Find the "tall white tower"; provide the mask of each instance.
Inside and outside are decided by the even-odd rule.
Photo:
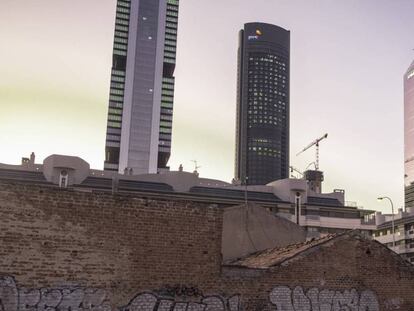
[[[171,141],[174,86],[175,82],[173,76],[175,67],[179,0],[118,0],[117,5],[109,102],[104,169],[135,174],[155,173],[160,169],[165,169],[170,155]]]
[[[406,207],[414,207],[414,61],[413,61],[406,72],[404,76],[404,155],[405,161],[404,165],[405,175],[405,203]]]

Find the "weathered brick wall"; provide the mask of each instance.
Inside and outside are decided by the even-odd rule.
[[[214,205],[184,201],[172,201],[131,196],[81,192],[26,184],[0,182],[0,311],[34,310],[58,310],[73,311],[88,310],[105,311],[123,309],[132,311],[147,310],[184,310],[188,311],[231,310],[300,310],[304,311],[414,310],[414,273],[408,266],[389,251],[377,243],[353,237],[335,239],[297,256],[283,264],[265,271],[221,266],[222,211]]]
[[[334,311],[347,310],[414,310],[414,277],[413,268],[408,265],[397,256],[376,242],[364,240],[357,236],[353,237],[344,236],[328,242],[295,257],[265,272],[256,271],[255,273],[242,268],[230,267],[223,269],[228,281],[232,280],[235,288],[239,288],[240,297],[250,296],[248,300],[244,301],[247,309],[252,310],[261,305],[260,310],[275,310],[272,301],[279,302],[282,310],[320,310],[316,309],[306,309],[307,303],[311,306],[313,301],[317,302],[322,310],[330,310]],[[290,309],[289,305],[293,303],[296,296],[296,304],[301,307]],[[307,296],[308,303],[302,296],[302,303],[300,303],[302,290]],[[244,274],[242,286],[240,288],[240,278]],[[312,298],[317,292],[318,296]],[[325,298],[325,303],[320,292]],[[291,298],[286,302],[286,297]],[[286,293],[287,287],[290,293]],[[276,296],[281,297],[278,301]],[[331,308],[327,307],[331,303]]]
[[[218,275],[220,271],[220,253],[221,225],[218,208],[207,204],[198,204],[182,201],[155,200],[106,194],[98,194],[35,186],[12,184],[0,184],[0,235],[1,239],[0,256],[0,273],[15,276],[18,283],[28,287],[45,287],[61,284],[65,282],[93,287],[122,289],[113,292],[114,298],[117,302],[133,296],[138,288],[154,289],[163,284],[200,284],[204,278]]]

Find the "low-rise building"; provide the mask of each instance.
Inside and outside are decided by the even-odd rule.
[[[22,158],[22,165],[14,165],[0,164],[0,179],[10,179],[84,191],[102,191],[106,192],[140,194],[150,197],[177,198],[188,199],[199,202],[207,202],[225,207],[251,203],[261,206],[276,215],[284,218],[301,226],[306,229],[308,238],[317,237],[332,233],[337,233],[356,228],[369,235],[376,227],[372,218],[374,211],[361,209],[354,205],[347,204],[344,190],[335,190],[331,193],[320,193],[312,190],[310,181],[303,179],[286,179],[275,181],[266,185],[239,185],[213,179],[201,178],[197,172],[173,171],[167,171],[157,174],[127,175],[116,172],[91,169],[87,162],[78,157],[58,155],[52,155],[46,158],[42,164],[36,164],[34,154],[29,158]]]
[[[305,241],[304,227],[282,218],[256,204],[243,203],[243,195],[278,208],[291,203],[273,194],[264,195],[260,192],[223,189],[201,185],[194,190],[193,182],[207,182],[194,179],[191,173],[186,173],[180,183],[168,181],[168,177],[164,176],[164,182],[136,180],[120,177],[117,184],[117,179],[93,177],[89,174],[81,181],[85,163],[76,158],[60,159],[56,157],[44,162],[44,167],[35,167],[32,171],[6,168],[0,169],[0,310],[5,311],[45,310],[52,311],[73,310],[129,311],[182,310],[190,311],[311,310],[414,310],[414,267],[379,242],[368,239],[355,230]],[[289,245],[280,244],[289,239]],[[193,191],[183,191],[190,186]],[[237,207],[234,201],[242,201]]]
[[[379,212],[376,213],[375,218],[377,228],[374,230],[373,235],[374,239],[384,244],[410,262],[414,264],[414,208],[408,207],[405,212],[401,209],[399,209],[397,214],[383,214]]]

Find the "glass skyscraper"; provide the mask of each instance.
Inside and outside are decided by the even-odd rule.
[[[243,183],[254,185],[262,185],[278,179],[287,178],[289,173],[289,93],[290,49],[290,32],[278,26],[262,23],[247,23],[239,34],[237,101],[235,178]]]
[[[414,207],[414,61],[413,61],[406,72],[404,76],[404,138],[405,178],[405,199],[406,207]]]
[[[117,0],[115,29],[107,127],[104,169],[135,174],[155,173],[162,169],[166,168],[170,156],[174,89],[174,71],[175,67],[179,0]]]

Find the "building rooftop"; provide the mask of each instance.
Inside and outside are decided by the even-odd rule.
[[[413,223],[414,221],[414,215],[412,214],[410,215],[404,215],[403,217],[399,218],[396,217],[394,223],[395,226],[408,223]],[[392,226],[392,221],[387,221],[383,223],[382,223],[377,226],[377,229],[382,229],[391,228]],[[398,217],[398,214],[397,215]]]
[[[354,206],[347,206],[345,202],[345,192],[341,190],[330,193],[317,193],[311,190],[306,180],[302,179],[284,179],[275,181],[266,185],[244,185],[228,183],[220,180],[199,177],[198,172],[172,171],[163,171],[157,174],[145,174],[135,175],[91,169],[87,162],[78,157],[61,155],[52,155],[46,158],[42,164],[36,164],[34,153],[28,158],[23,158],[21,165],[0,164],[0,180],[45,185],[52,187],[68,188],[74,191],[81,191],[94,192],[99,191],[130,195],[169,199],[179,199],[220,204],[225,207],[248,203],[255,203],[292,222],[297,222],[295,208],[296,199],[299,194],[301,201],[300,207],[302,211],[299,218],[302,226],[335,228],[343,230],[361,228],[372,229],[368,223],[362,222],[365,216],[373,213],[374,211],[358,209]]]
[[[320,245],[329,241],[338,236],[337,234],[331,234],[318,239],[314,239],[301,243],[290,245],[286,247],[280,248],[275,248],[269,249],[251,254],[245,257],[228,263],[228,265],[236,266],[255,269],[267,269],[273,266],[281,264],[287,260],[292,258],[312,248]]]
[[[88,163],[77,157],[58,155],[53,155],[46,158],[43,164],[35,164],[33,159],[24,158],[21,165],[14,165],[0,164],[0,180],[9,181],[15,181],[60,187],[64,186],[75,190],[88,191],[104,191],[122,193],[156,195],[162,195],[206,201],[214,203],[222,203],[237,204],[246,200],[267,204],[288,203],[273,193],[271,188],[258,190],[254,188],[245,189],[245,187],[232,185],[223,181],[199,177],[197,172],[173,171],[168,171],[158,174],[125,175],[114,172],[102,171],[90,169]],[[65,180],[65,186],[61,182],[63,176]]]

